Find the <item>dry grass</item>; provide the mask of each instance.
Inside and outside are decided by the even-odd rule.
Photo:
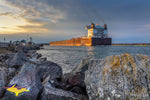
[[[11,51],[5,49],[7,48],[1,47],[0,47],[0,54],[10,53],[14,53]]]

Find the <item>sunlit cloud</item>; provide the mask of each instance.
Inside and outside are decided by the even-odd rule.
[[[12,16],[12,13],[10,12],[6,12],[4,13],[0,13],[0,16]]]
[[[30,33],[38,33],[36,32],[46,33],[50,32],[50,28],[48,27],[46,27],[46,25],[51,26],[47,24],[57,23],[60,20],[65,18],[65,17],[62,11],[54,8],[53,6],[49,6],[48,4],[40,2],[38,2],[34,0],[23,0],[25,1],[19,0],[4,0],[2,1],[6,3],[5,4],[9,5],[9,8],[11,8],[11,7],[16,10],[12,10],[12,12],[6,12],[0,13],[0,16],[5,16],[5,18],[8,22],[11,19],[12,22],[14,22],[19,19],[23,21],[19,23],[20,24],[14,23],[14,25],[10,25],[3,24],[3,25],[0,30],[1,30],[1,34],[5,32],[12,33],[18,32],[23,33],[25,32]],[[2,27],[4,26],[7,26],[7,28]],[[17,30],[14,29],[18,28],[17,29]],[[11,28],[9,27],[11,26]],[[16,12],[17,11],[19,12]],[[11,17],[13,18],[10,18]]]

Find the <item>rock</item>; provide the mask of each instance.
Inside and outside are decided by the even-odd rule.
[[[42,55],[42,54],[38,53],[37,55],[37,59],[38,59],[43,56]]]
[[[36,50],[28,50],[27,54],[28,53],[32,54],[36,53]]]
[[[85,86],[84,81],[84,76],[82,74],[78,73],[76,73],[76,74],[69,77],[68,81],[71,85],[75,86],[79,86],[84,87]]]
[[[86,96],[74,93],[72,93],[72,92],[59,89],[57,89],[53,87],[52,86],[48,81],[44,86],[44,88],[41,96],[41,100],[88,100],[88,98]]]
[[[64,74],[62,78],[62,83],[60,84],[58,84],[54,87],[60,88],[65,90],[74,92],[74,93],[87,95],[86,91],[86,87],[84,82],[85,72],[87,70],[88,70],[89,59],[93,59],[91,58],[85,58],[87,59],[83,59],[72,71],[72,72]]]
[[[26,53],[28,52],[28,50],[24,45],[23,50],[23,52]]]
[[[27,57],[31,58],[32,60],[33,58],[37,59],[38,55],[38,53],[32,53],[28,52],[27,54],[26,52]]]
[[[16,52],[23,51],[23,49],[24,47],[20,45],[19,45],[15,47],[14,50]]]
[[[1,63],[7,60],[7,56],[3,55],[0,55],[0,61]]]
[[[10,57],[6,60],[6,64],[10,67],[19,67],[24,64],[24,62],[28,61],[29,60],[26,56],[25,53],[21,52],[23,51],[19,51],[13,55],[9,56]]]
[[[144,55],[136,54],[138,55],[122,54],[121,55],[117,55],[108,57],[98,60],[94,60],[90,61],[90,63],[88,69],[85,74],[85,79],[84,79],[86,86],[87,92],[90,100],[115,100],[149,100],[150,98],[150,58]]]
[[[30,91],[28,92],[20,93],[19,96],[15,96],[15,94],[13,93],[8,92],[8,91],[5,93],[4,100],[36,100],[42,88],[42,84],[41,83],[40,78],[37,73],[37,69],[36,71],[37,66],[34,64],[32,64],[28,62],[24,64],[20,72],[10,81],[9,86],[11,86],[15,84],[18,86],[16,87],[24,87]]]
[[[39,58],[39,61],[44,62],[48,61],[47,60],[47,58],[45,57],[43,58]]]
[[[67,85],[62,87],[65,87],[65,90],[68,90],[76,93],[81,94],[87,95],[86,91],[86,87],[84,82],[85,72],[87,69],[88,71],[89,59],[93,59],[91,58],[88,58],[81,60],[81,62],[73,69],[71,73],[67,73],[63,75],[62,80],[63,83]]]
[[[4,55],[8,58],[6,59],[10,58],[13,58],[15,55],[15,53],[8,53]]]
[[[89,58],[86,58],[82,60],[81,61],[72,71],[73,74],[79,73],[84,74],[87,69],[88,71],[89,60],[90,60],[94,59],[91,57],[87,57]]]
[[[69,91],[79,94],[85,94],[81,88],[76,86],[74,86],[74,87],[69,90]]]
[[[5,89],[4,88],[7,83],[7,75],[5,70],[1,68],[0,69],[0,99],[4,94]]]
[[[30,52],[26,53],[26,55],[32,62],[32,60],[35,61],[41,61],[39,60],[42,56],[42,54],[34,52],[36,50],[30,50]],[[32,51],[33,51],[33,52],[32,53]],[[43,58],[43,60],[44,60],[44,59]]]
[[[31,45],[25,48],[28,50],[39,50],[40,49],[40,45],[38,45],[34,44],[36,45]]]
[[[63,71],[62,73],[62,68],[58,65],[55,63],[48,61],[46,62],[44,62],[38,65],[39,67],[38,66],[39,70],[38,68],[38,73],[41,78],[42,82],[43,81],[47,78],[47,80],[50,80],[57,81],[61,80],[62,76]]]
[[[18,74],[21,69],[22,68],[15,69],[17,68],[8,68],[7,71],[7,80],[10,81],[14,76]]]
[[[85,87],[84,80],[85,75],[85,71],[88,70],[89,60],[93,58],[90,58],[92,57],[81,60],[81,62],[76,66],[78,67],[75,67],[72,71],[70,76],[69,74],[69,78],[68,81],[71,85],[76,86]]]
[[[36,56],[36,50],[28,50],[28,52],[26,54],[27,57],[32,58]]]

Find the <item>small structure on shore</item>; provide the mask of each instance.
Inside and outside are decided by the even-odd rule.
[[[36,44],[32,41],[32,37],[30,37],[30,41],[29,42],[25,40],[17,41],[13,41],[13,44],[11,40],[10,45],[11,46],[15,46],[19,45],[24,46],[30,46]]]

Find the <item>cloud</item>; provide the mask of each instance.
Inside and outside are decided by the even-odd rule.
[[[15,8],[20,10],[19,14],[18,12],[18,17],[25,18],[41,18],[46,19],[53,22],[57,22],[57,20],[65,18],[64,17],[63,11],[62,13],[59,9],[55,9],[54,7],[43,2],[39,2],[38,0],[7,0],[4,2],[6,2],[11,6],[15,7]]]
[[[23,26],[18,26],[16,27],[20,29],[24,31],[23,32],[29,33],[27,32],[34,33],[45,33],[50,32],[50,30],[46,28],[42,27],[42,25],[21,25]]]
[[[17,18],[19,18],[23,19],[26,23],[26,25],[21,25],[15,26],[21,30],[25,30],[22,32],[40,33],[44,33],[49,32],[50,34],[51,30],[57,29],[55,27],[56,24],[54,23],[58,23],[62,21],[66,18],[66,16],[65,11],[64,13],[62,9],[59,9],[50,3],[45,3],[49,1],[50,0],[37,1],[39,0],[3,0],[10,8],[17,9],[13,11],[15,12],[7,13],[9,12],[3,13],[1,13],[0,16],[5,15],[5,16],[9,16]]]
[[[4,13],[0,13],[0,16],[12,16],[12,13],[10,12],[6,12]]]
[[[138,31],[143,32],[150,32],[150,24],[146,24],[148,25],[140,25],[139,28],[135,29]]]

